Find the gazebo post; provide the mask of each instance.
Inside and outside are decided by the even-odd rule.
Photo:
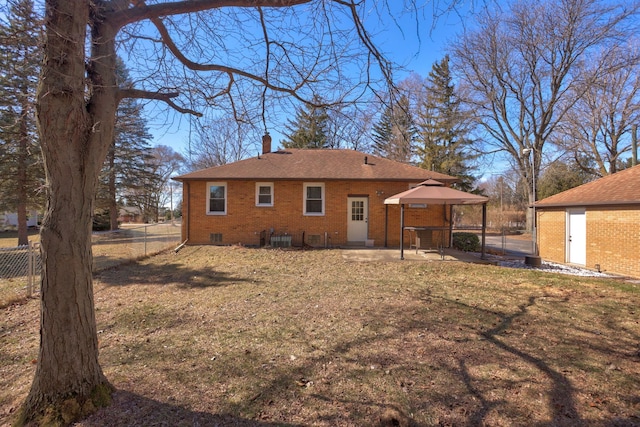
[[[453,218],[453,204],[478,204],[483,203],[483,214],[482,255],[484,258],[485,248],[486,210],[487,197],[480,196],[446,187],[440,182],[433,180],[426,180],[416,187],[394,195],[385,199],[384,204],[396,204],[401,206],[400,231],[400,250],[401,254],[400,259],[404,260],[404,231],[405,227],[404,214],[405,204],[419,203],[444,205],[444,217],[443,221],[446,222],[446,206],[449,206],[449,225],[451,242],[452,242]],[[442,226],[436,228],[442,231],[443,237],[447,227]]]
[[[404,261],[404,249],[403,245],[404,225],[404,204],[401,204],[401,208],[400,229],[400,259]]]
[[[449,237],[448,248],[453,248],[453,204],[449,205]]]
[[[485,253],[486,235],[486,230],[487,208],[487,204],[486,202],[482,204],[482,228],[481,255],[481,259],[486,259]]]

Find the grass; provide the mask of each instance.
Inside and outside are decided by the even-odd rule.
[[[102,367],[117,390],[113,405],[97,413],[77,426],[210,425],[284,426],[444,425],[552,425],[631,426],[640,424],[640,288],[635,284],[614,280],[575,277],[454,262],[351,262],[344,259],[340,250],[305,251],[261,250],[232,247],[187,247],[177,254],[171,252],[99,273],[94,281]],[[0,424],[8,421],[26,395],[33,374],[38,342],[37,301],[6,307],[0,314]]]
[[[18,232],[16,231],[6,230],[8,231],[0,231],[0,248],[4,248],[13,247],[17,246],[18,242]],[[28,235],[29,241],[35,242],[39,242],[40,238],[39,234],[39,230],[32,228],[28,230]]]
[[[92,237],[92,248],[94,264],[94,271],[115,267],[123,263],[155,254],[168,248],[178,246],[180,239],[180,224],[172,225],[168,222],[146,226],[125,224],[116,232],[109,232],[95,233]],[[26,275],[28,262],[26,250],[22,249],[15,251],[11,250],[17,243],[17,232],[2,232],[0,236],[0,309],[12,303],[24,300],[27,296],[28,275]],[[40,237],[37,231],[30,230],[30,242],[40,242]],[[36,275],[34,285],[34,292],[38,291],[40,276]]]

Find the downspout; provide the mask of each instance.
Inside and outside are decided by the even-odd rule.
[[[177,247],[174,249],[175,253],[178,253],[187,243],[189,239],[190,209],[189,203],[190,199],[189,197],[189,193],[190,188],[188,182],[183,182],[183,186],[186,186],[186,192],[183,190],[183,219],[185,230],[186,239]],[[184,215],[184,204],[185,206],[184,200],[185,194],[186,193],[187,203],[186,204],[187,208],[186,210],[187,214],[187,218],[185,222]]]
[[[389,205],[385,204],[385,215],[384,234],[384,246],[385,248],[388,247],[388,206]]]

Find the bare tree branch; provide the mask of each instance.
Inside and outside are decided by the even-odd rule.
[[[158,92],[154,92],[136,89],[120,89],[118,92],[118,101],[119,101],[125,98],[131,98],[155,100],[162,101],[178,112],[188,114],[194,115],[198,117],[202,117],[202,113],[189,109],[184,108],[179,106],[172,101],[172,98],[179,96],[179,92],[164,93]]]

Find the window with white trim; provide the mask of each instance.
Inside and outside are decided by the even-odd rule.
[[[226,215],[227,211],[227,184],[224,182],[209,182],[207,185],[207,215]]]
[[[263,182],[257,182],[256,185],[256,206],[263,207],[272,207],[274,204],[274,187],[273,183]]]
[[[315,215],[320,216],[324,215],[324,205],[325,189],[323,183],[304,183],[304,203],[303,207],[304,215]]]

